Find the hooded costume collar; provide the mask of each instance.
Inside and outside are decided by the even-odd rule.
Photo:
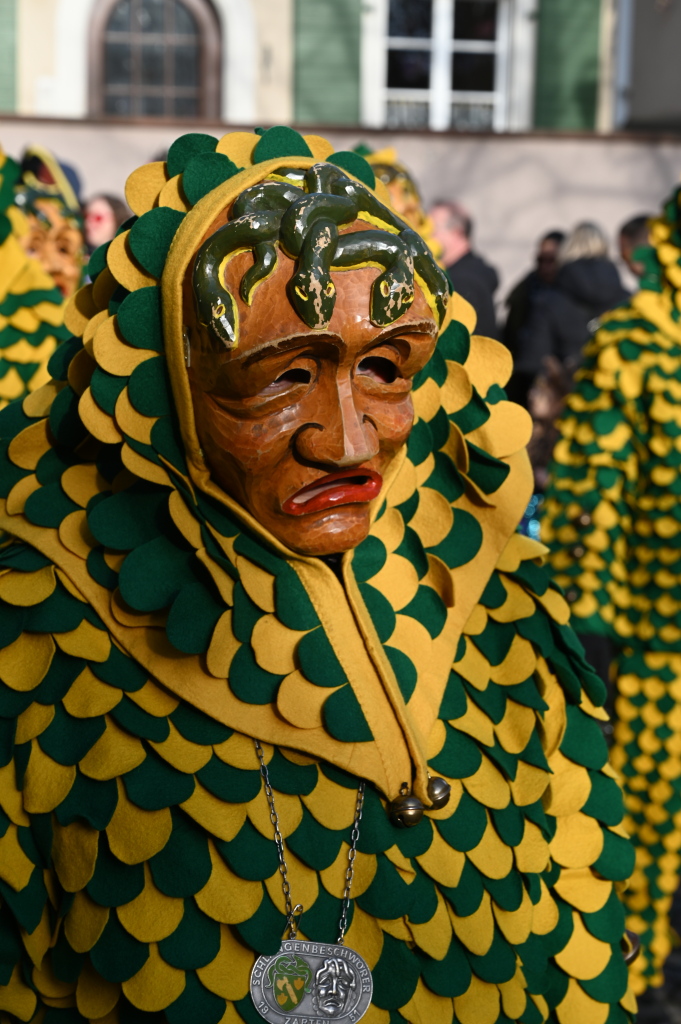
[[[676,188],[665,205],[661,216],[650,221],[650,238],[653,248],[640,250],[639,254],[643,259],[645,270],[641,283],[641,289],[631,298],[631,306],[657,328],[676,342],[681,340],[681,186]]]
[[[235,730],[316,756],[370,780],[391,800],[406,782],[426,802],[428,748],[461,633],[528,501],[532,480],[524,449],[529,433],[528,414],[505,400],[501,388],[512,370],[510,356],[498,342],[468,336],[475,319],[467,303],[454,297],[433,358],[414,381],[415,427],[374,504],[370,536],[342,559],[342,583],[324,561],[290,552],[213,483],[196,438],[182,346],[182,281],[197,244],[219,211],[245,188],[268,177],[282,165],[304,168],[328,157],[367,185],[371,180],[356,154],[331,154],[328,142],[275,128],[263,135],[185,136],[171,147],[167,164],[148,164],[129,179],[127,199],[138,218],[92,259],[95,282],[79,292],[66,317],[74,337],[56,353],[50,368],[55,380],[11,412],[2,434],[13,434],[3,474],[2,527],[51,558],[74,594],[89,603],[118,646],[168,689]]]

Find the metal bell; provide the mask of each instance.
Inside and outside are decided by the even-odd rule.
[[[401,795],[390,803],[389,808],[389,817],[394,826],[404,828],[409,828],[418,825],[423,818],[424,810],[424,805],[418,798],[412,795]]]
[[[628,966],[634,962],[640,953],[641,947],[641,941],[639,935],[627,929],[621,943],[625,963]]]
[[[451,792],[451,786],[443,779],[439,777],[429,777],[427,788],[427,793],[431,803],[431,810],[438,810],[446,806],[449,801]]]

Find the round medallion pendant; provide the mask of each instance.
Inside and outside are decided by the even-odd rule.
[[[371,1003],[373,984],[370,969],[361,956],[346,946],[289,938],[275,955],[259,957],[251,971],[250,992],[255,1007],[260,1015],[271,1024],[327,1024],[331,1021],[355,1024],[362,1018]]]

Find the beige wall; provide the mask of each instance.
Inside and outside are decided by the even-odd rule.
[[[424,135],[322,130],[339,149],[351,147],[361,138],[376,147],[394,144],[419,180],[426,202],[439,197],[459,199],[468,207],[476,223],[476,248],[500,270],[502,281],[501,296],[527,270],[538,234],[556,227],[568,229],[581,219],[597,220],[613,240],[621,222],[640,212],[655,211],[679,178],[681,170],[681,141],[654,141],[624,137]],[[80,121],[66,122],[0,119],[0,143],[8,153],[18,156],[26,143],[33,141],[52,147],[58,156],[74,164],[82,174],[85,195],[106,191],[122,194],[126,176],[140,164],[152,158],[186,128],[157,125],[106,125]],[[197,130],[223,134],[226,128],[197,126]]]
[[[96,0],[18,0],[17,47],[17,92],[18,114],[31,116],[78,117],[86,115],[88,108],[87,64],[88,60],[88,33],[91,10]]]
[[[221,116],[239,124],[288,122],[292,119],[293,0],[213,0],[222,28]],[[99,0],[18,0],[17,83],[18,114],[25,116],[86,117],[90,108],[88,56],[90,23]]]
[[[265,124],[278,123],[290,123],[293,117],[293,0],[253,0],[257,28],[259,68],[256,80],[256,103],[257,115]]]
[[[43,102],[45,94],[49,89],[55,72],[54,37],[55,0],[21,0],[18,7],[17,35],[18,39],[17,62],[17,102],[19,111],[24,114],[33,114],[44,109]]]

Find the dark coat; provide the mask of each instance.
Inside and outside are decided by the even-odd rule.
[[[530,315],[524,328],[518,334],[515,369],[520,373],[535,375],[541,371],[546,357],[553,356],[565,365],[574,368],[580,363],[583,348],[596,325],[591,323],[605,312],[617,306],[629,297],[622,285],[615,265],[606,258],[577,259],[561,268],[554,287],[535,294]]]
[[[477,315],[476,334],[497,339],[498,333],[493,296],[499,282],[496,270],[474,253],[468,252],[453,264],[446,268],[454,289],[473,306]]]
[[[519,282],[515,286],[508,295],[505,301],[508,312],[501,338],[515,359],[518,349],[518,340],[520,332],[525,326],[531,313],[535,298],[539,292],[546,290],[552,286],[542,280],[536,270],[532,270]]]
[[[524,330],[530,317],[537,295],[552,287],[542,279],[536,270],[531,270],[512,290],[507,297],[505,303],[508,309],[507,318],[501,334],[501,339],[510,351],[514,361],[514,372],[505,389],[509,400],[528,408],[528,393],[536,374],[517,371],[517,359],[521,348]]]

